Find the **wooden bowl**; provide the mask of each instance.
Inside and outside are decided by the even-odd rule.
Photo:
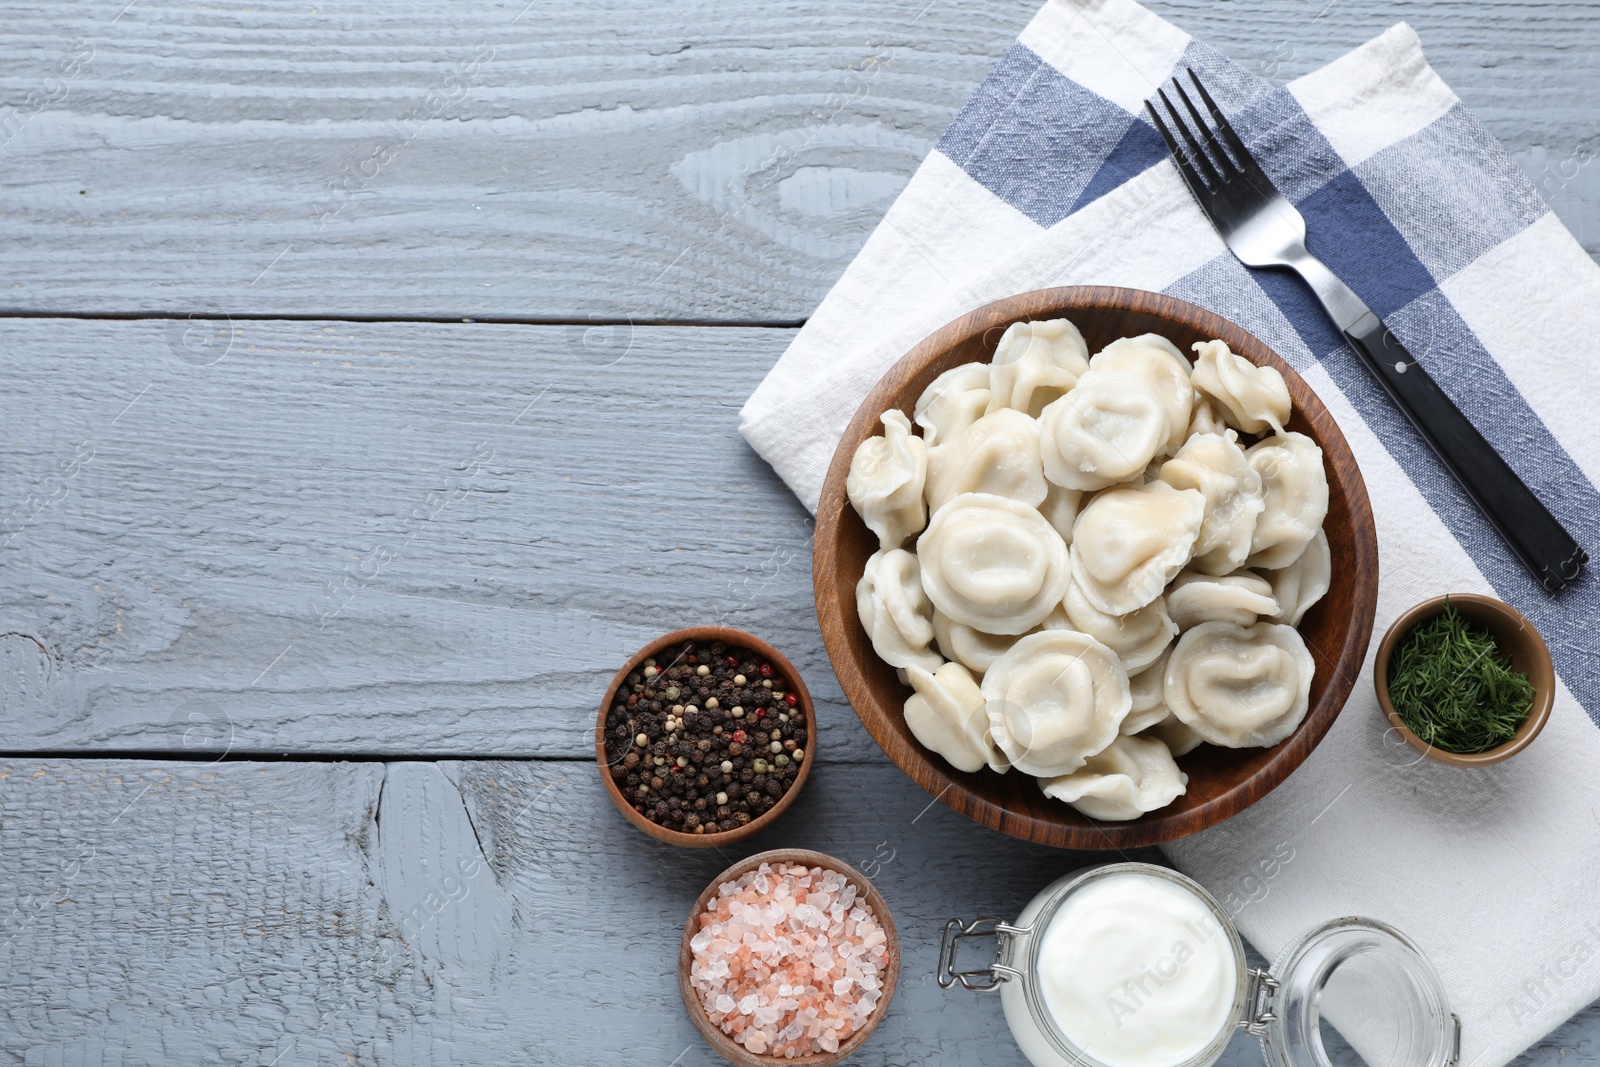
[[[1223,318],[1187,302],[1159,294],[1109,287],[1065,287],[1026,293],[992,303],[959,318],[912,349],[879,382],[859,408],[838,445],[821,494],[814,543],[814,592],[823,639],[842,688],[865,727],[888,756],[935,798],[984,825],[1024,840],[1069,849],[1117,849],[1158,844],[1191,834],[1229,818],[1265,795],[1301,764],[1327,732],[1355,684],[1372,632],[1378,581],[1378,556],[1373,518],[1364,483],[1348,444],[1328,411],[1304,380],[1264,343]],[[1307,717],[1293,735],[1272,748],[1231,750],[1204,745],[1179,761],[1189,776],[1187,793],[1167,807],[1127,822],[1099,822],[1043,794],[1036,780],[1020,773],[959,772],[914,740],[901,710],[911,691],[874,652],[856,614],[855,589],[866,561],[879,545],[848,503],[844,484],[856,446],[878,431],[880,413],[896,407],[910,416],[917,398],[940,373],[965,362],[990,360],[1003,330],[1013,322],[1063,316],[1075,322],[1093,353],[1117,338],[1151,332],[1162,334],[1187,353],[1192,342],[1220,338],[1244,358],[1279,370],[1294,401],[1289,429],[1309,435],[1322,447],[1331,502],[1324,527],[1330,544],[1334,580],[1329,594],[1306,614],[1298,628],[1316,662]]]
[[[1387,630],[1376,655],[1373,679],[1379,706],[1395,730],[1416,750],[1439,762],[1465,767],[1479,767],[1501,762],[1526,748],[1544,727],[1553,706],[1555,691],[1555,672],[1547,646],[1534,625],[1512,607],[1496,599],[1478,594],[1456,593],[1425,600],[1406,611]],[[1535,690],[1528,716],[1509,741],[1485,752],[1471,755],[1447,752],[1423,741],[1407,728],[1391,703],[1388,688],[1388,667],[1394,648],[1413,628],[1442,614],[1447,606],[1454,606],[1465,619],[1489,630],[1502,650],[1509,656],[1513,669],[1526,673]]]
[[[618,670],[601,703],[595,731],[596,756],[601,778],[612,801],[627,820],[653,838],[670,844],[693,848],[710,848],[743,840],[770,826],[796,799],[805,783],[816,756],[816,717],[812,699],[801,677],[791,663],[769,643],[745,631],[719,626],[699,626],[672,631],[645,645]],[[628,675],[665,648],[686,641],[707,643],[718,641],[748,650],[770,663],[789,683],[799,702],[793,710],[803,715],[806,732],[805,757],[799,762],[796,777],[790,788],[769,810],[742,827],[710,834],[692,834],[670,829],[651,821],[631,806],[610,774],[605,741],[605,725],[607,714]]]
[[[771,1067],[775,1064],[797,1064],[806,1067],[832,1067],[858,1050],[885,1016],[896,988],[900,965],[900,944],[887,903],[871,881],[851,866],[823,853],[801,849],[779,849],[759,853],[737,863],[721,873],[701,892],[686,922],[679,953],[679,975],[681,996],[692,1023],[715,1051],[737,1067]],[[751,1053],[710,1022],[689,980],[693,956],[691,941],[699,929],[697,919],[720,885],[759,867],[763,863],[798,863],[843,873],[870,906],[887,937],[885,969],[881,997],[876,1008],[863,1027],[841,1044],[836,1052],[789,1059]]]

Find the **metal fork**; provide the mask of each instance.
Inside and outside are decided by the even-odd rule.
[[[1164,88],[1156,93],[1167,115],[1147,100],[1147,109],[1192,194],[1234,255],[1248,267],[1292,269],[1307,283],[1355,351],[1517,555],[1545,588],[1553,593],[1578,577],[1589,557],[1382,322],[1349,287],[1307,249],[1305,219],[1266,176],[1192,68],[1187,71],[1210,123],[1176,76],[1172,84],[1182,112]]]

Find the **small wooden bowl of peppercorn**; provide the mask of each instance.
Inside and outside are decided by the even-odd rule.
[[[677,846],[704,848],[740,841],[771,825],[794,801],[810,772],[816,727],[814,704],[797,670],[773,646],[753,635],[728,627],[705,626],[675,630],[645,645],[615,675],[601,705],[595,733],[596,752],[606,790],[624,818],[652,837]]]
[[[1390,626],[1378,648],[1374,668],[1374,684],[1379,705],[1392,726],[1409,745],[1436,761],[1463,767],[1479,767],[1501,762],[1528,747],[1543,728],[1552,709],[1555,692],[1555,674],[1548,648],[1533,624],[1512,607],[1496,599],[1476,594],[1457,593],[1425,600],[1409,609]],[[1430,624],[1436,624],[1452,608],[1463,624],[1481,634],[1485,630],[1495,646],[1493,652],[1468,647],[1456,653],[1464,662],[1447,670],[1458,685],[1463,677],[1480,688],[1484,684],[1469,676],[1482,669],[1484,658],[1496,660],[1491,666],[1506,683],[1521,690],[1527,702],[1526,714],[1509,738],[1499,745],[1479,752],[1454,752],[1421,738],[1407,725],[1401,709],[1396,707],[1400,680],[1394,673],[1409,666],[1396,658],[1409,638]],[[1526,685],[1515,680],[1516,675],[1526,676]]]

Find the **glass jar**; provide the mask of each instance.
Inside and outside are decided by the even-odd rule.
[[[1192,893],[1229,941],[1236,980],[1229,1020],[1196,1055],[1168,1067],[1209,1067],[1218,1060],[1238,1028],[1258,1037],[1269,1067],[1332,1067],[1320,1033],[1323,1014],[1330,1011],[1351,1031],[1343,1035],[1361,1051],[1370,1067],[1455,1067],[1459,1060],[1460,1022],[1449,1010],[1439,976],[1419,948],[1397,930],[1373,919],[1339,918],[1313,929],[1289,945],[1267,970],[1247,968],[1241,935],[1215,899],[1201,885],[1174,871],[1146,863],[1117,863],[1075,871],[1048,885],[1031,900],[1013,924],[989,915],[966,923],[952,918],[945,927],[937,977],[940,987],[999,992],[1006,1020],[1020,1048],[1035,1067],[1106,1067],[1066,1035],[1046,1007],[1039,978],[1041,944],[1054,916],[1071,895],[1099,879],[1133,873],[1165,880]],[[963,970],[956,957],[964,942],[993,937],[998,942],[993,963]]]

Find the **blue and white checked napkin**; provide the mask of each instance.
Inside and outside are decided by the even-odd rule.
[[[1199,71],[1268,173],[1307,218],[1310,246],[1379,314],[1594,555],[1600,522],[1600,270],[1542,202],[1529,181],[1425,61],[1416,35],[1403,24],[1288,87],[1273,87],[1130,0],[1050,0],[974,94],[845,273],[743,409],[741,431],[812,510],[841,430],[876,379],[917,342],[956,316],[996,298],[1052,285],[1109,284],[1166,292],[1209,308],[1255,333],[1297,368],[1329,407],[1356,451],[1375,508],[1382,565],[1377,634],[1414,601],[1444,592],[1490,592],[1520,608],[1548,639],[1562,687],[1539,742],[1506,764],[1469,772],[1420,760],[1385,728],[1370,687],[1370,659],[1342,716],[1309,761],[1275,792],[1229,823],[1167,847],[1170,859],[1225,900],[1246,937],[1269,959],[1299,932],[1349,913],[1386,920],[1412,936],[1437,964],[1464,1027],[1464,1067],[1498,1067],[1600,995],[1600,801],[1594,788],[1600,764],[1600,578],[1592,574],[1554,599],[1541,592],[1381,390],[1295,278],[1241,268],[1193,203],[1142,109],[1155,87],[1185,65]]]

